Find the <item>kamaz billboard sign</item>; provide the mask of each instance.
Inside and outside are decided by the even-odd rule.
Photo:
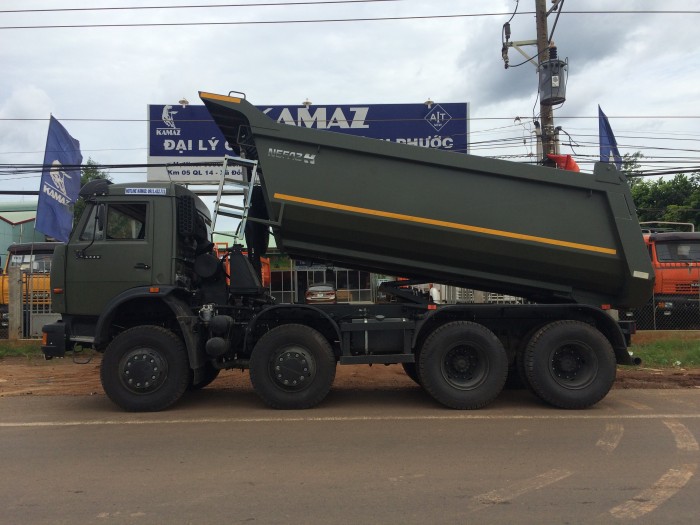
[[[468,149],[468,103],[441,103],[428,105],[424,104],[371,104],[308,106],[258,106],[258,108],[277,122],[290,125],[321,129],[423,147],[466,153]],[[215,162],[227,155],[238,155],[237,150],[229,145],[203,105],[148,105],[149,129],[148,164],[167,164],[167,167],[148,167],[148,181],[171,180],[181,182],[198,183],[218,182],[221,169],[213,166],[192,166],[196,162],[208,163]]]

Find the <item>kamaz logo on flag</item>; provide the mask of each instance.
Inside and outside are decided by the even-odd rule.
[[[274,148],[269,148],[268,153],[268,157],[278,158],[288,160],[292,160],[309,164],[315,164],[315,154],[311,154],[291,151]]]
[[[51,198],[63,205],[68,206],[72,204],[74,200],[68,195],[68,191],[66,188],[66,179],[70,180],[73,177],[64,171],[61,162],[57,160],[54,160],[49,172],[52,183],[51,185],[47,180],[42,185],[41,191],[46,194]]]
[[[426,116],[425,119],[436,131],[440,131],[452,118],[450,114],[446,111],[438,104],[435,104]]]

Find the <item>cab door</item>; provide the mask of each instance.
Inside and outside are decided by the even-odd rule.
[[[70,314],[99,316],[108,302],[123,292],[136,287],[150,286],[152,282],[153,250],[153,235],[150,203],[135,199],[99,203],[86,210],[87,219],[82,221],[73,235],[66,258],[66,312]]]

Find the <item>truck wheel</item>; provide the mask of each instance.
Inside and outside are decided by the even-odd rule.
[[[335,377],[336,369],[336,360],[329,343],[318,331],[303,325],[289,324],[276,327],[260,338],[253,350],[250,362],[250,378],[254,389],[261,399],[272,408],[283,409],[304,409],[313,407],[322,401],[329,392]]]
[[[544,401],[554,406],[569,409],[582,409],[593,405],[605,397],[613,385],[616,374],[616,363],[613,349],[608,340],[594,327],[579,321],[566,320],[550,323],[537,332],[528,345],[524,357],[525,370],[529,384],[537,395]]]
[[[107,347],[102,361],[100,374],[102,385],[107,395],[115,404],[128,411],[155,411],[164,410],[180,399],[187,388],[191,376],[186,351],[182,340],[169,330],[156,326],[138,326],[127,330],[118,335]]]
[[[499,339],[488,328],[475,323],[462,321],[449,323],[435,330],[426,340],[421,350],[419,360],[419,376],[426,391],[436,400],[446,406],[457,409],[476,409],[486,406],[502,391],[508,372],[508,361],[506,352]]]

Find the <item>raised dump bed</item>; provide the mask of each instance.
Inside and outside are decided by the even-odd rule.
[[[331,261],[344,266],[527,297],[539,302],[569,302],[627,307],[643,304],[652,293],[653,271],[636,216],[630,190],[623,176],[608,164],[596,164],[593,174],[577,173],[381,141],[275,123],[242,97],[200,93],[205,105],[231,145],[239,144],[248,159],[258,159],[268,215],[279,247],[291,256]]]

